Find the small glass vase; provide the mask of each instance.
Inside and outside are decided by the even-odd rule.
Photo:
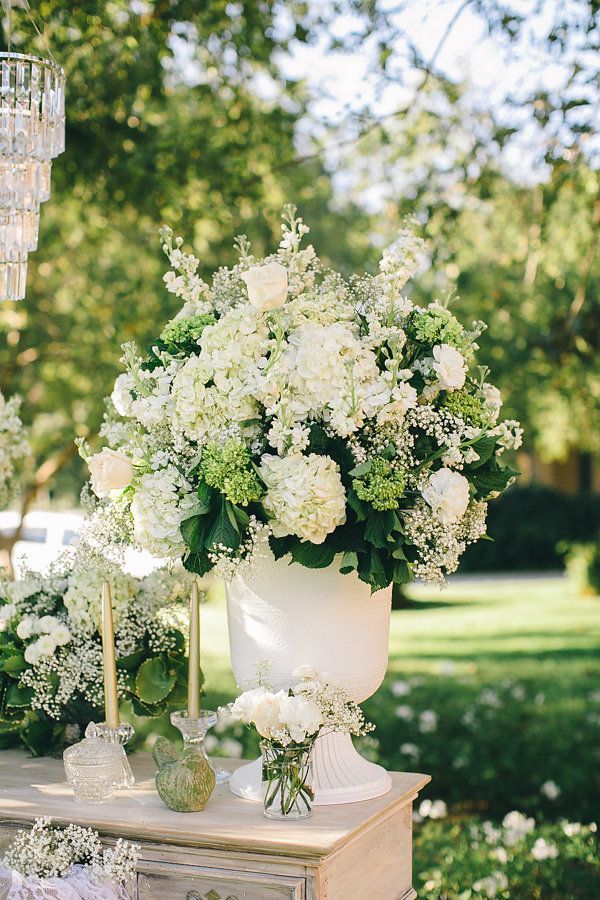
[[[312,764],[312,753],[313,743],[279,748],[266,741],[260,743],[262,758],[262,781],[264,814],[267,818],[295,820],[312,816],[312,805],[314,798]]]
[[[201,750],[214,773],[217,784],[228,783],[231,774],[216,762],[215,758],[209,758],[205,752],[204,740],[209,729],[215,725],[218,719],[217,712],[210,710],[201,710],[199,718],[189,718],[187,710],[182,710],[171,713],[170,719],[173,726],[181,732],[184,743],[184,749],[194,747]]]
[[[131,788],[135,783],[135,779],[131,769],[129,761],[125,752],[124,745],[130,741],[134,734],[134,727],[127,723],[121,723],[115,727],[110,726],[105,723],[96,723],[92,722],[87,725],[85,736],[88,738],[99,738],[109,744],[119,746],[120,744],[120,756],[121,764],[119,776],[115,787],[116,789]]]
[[[66,778],[73,791],[75,801],[101,803],[110,800],[121,777],[122,771],[121,748],[114,744],[109,744],[101,738],[87,736],[81,741],[65,749],[63,756]]]

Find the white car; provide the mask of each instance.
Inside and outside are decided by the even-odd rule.
[[[12,563],[18,575],[25,567],[37,571],[44,571],[66,547],[76,544],[83,517],[81,513],[73,512],[55,512],[37,510],[26,513],[20,536],[13,549]],[[0,512],[0,534],[7,539],[14,534],[19,522],[19,514],[15,511]]]
[[[79,532],[84,519],[83,513],[75,511],[49,511],[35,510],[26,514],[20,537],[13,548],[12,563],[18,577],[25,568],[43,572],[47,570],[50,564],[68,547],[78,543]],[[156,559],[145,551],[128,548],[125,553],[124,568],[131,574],[137,577],[143,577],[165,562]],[[15,511],[0,512],[0,535],[7,538],[14,534],[19,522],[19,514]]]

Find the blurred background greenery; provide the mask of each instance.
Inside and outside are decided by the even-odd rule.
[[[382,246],[392,241],[405,214],[416,215],[432,261],[414,285],[415,297],[431,299],[457,284],[457,314],[466,322],[482,317],[490,327],[481,340],[481,356],[504,393],[506,414],[520,419],[526,430],[518,484],[490,509],[490,542],[466,553],[462,571],[559,570],[567,559],[577,581],[554,580],[457,583],[442,599],[414,588],[394,620],[390,679],[368,710],[380,728],[371,752],[389,765],[433,771],[432,795],[447,802],[451,820],[424,824],[417,853],[418,884],[426,897],[469,897],[474,880],[503,866],[469,845],[469,817],[500,817],[515,807],[543,818],[567,840],[561,818],[590,819],[591,778],[597,777],[598,715],[590,697],[597,672],[598,607],[585,593],[599,590],[600,316],[598,118],[598,1],[589,0],[321,0],[309,3],[292,0],[114,0],[110,2],[38,0],[31,13],[68,77],[67,150],[53,165],[53,198],[43,207],[39,249],[31,258],[26,302],[0,305],[0,390],[22,394],[36,457],[21,498],[21,513],[33,506],[74,507],[86,475],[72,445],[74,434],[95,440],[125,340],[150,341],[179,303],[163,286],[158,227],[168,222],[200,258],[202,275],[233,261],[233,237],[246,232],[260,254],[276,246],[281,205],[292,199],[312,229],[311,239],[324,260],[347,272],[360,268],[375,271]],[[542,863],[524,852],[510,863],[516,897],[592,897],[599,891],[584,838]],[[216,703],[232,696],[222,608],[215,600],[206,612],[215,619],[206,667],[210,697]],[[13,11],[13,42],[23,52],[45,52],[23,11]],[[420,729],[421,712],[435,712],[435,729]],[[224,736],[219,749],[236,753],[236,737]],[[549,780],[560,787],[553,801],[540,788]],[[406,681],[410,703],[396,693]]]

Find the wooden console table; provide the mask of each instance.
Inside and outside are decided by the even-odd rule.
[[[332,900],[407,900],[417,895],[412,887],[412,804],[418,793],[431,780],[426,774],[394,773],[392,790],[383,797],[348,805],[316,807],[312,818],[298,823],[272,822],[263,817],[261,805],[234,797],[225,786],[219,786],[202,813],[181,814],[170,811],[161,803],[154,789],[155,766],[149,754],[139,753],[130,758],[137,783],[131,790],[120,792],[106,804],[75,803],[66,784],[61,760],[33,759],[19,751],[0,751],[0,856],[17,828],[42,815],[51,816],[56,825],[71,822],[97,829],[108,844],[121,836],[142,844],[137,887],[139,900]]]

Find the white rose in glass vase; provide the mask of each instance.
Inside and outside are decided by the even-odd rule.
[[[465,514],[469,501],[469,481],[463,476],[447,468],[442,468],[430,476],[428,484],[422,492],[423,497],[443,524],[451,524],[459,520]]]
[[[438,382],[441,388],[445,390],[453,390],[463,388],[466,378],[466,369],[465,360],[458,350],[447,344],[436,345],[433,349],[433,368],[436,374]]]
[[[265,691],[262,696],[258,697],[255,701],[251,710],[251,720],[254,724],[259,734],[266,739],[272,739],[275,733],[281,729],[280,707],[285,697],[285,691],[280,691],[274,694]]]
[[[288,696],[281,702],[280,711],[281,723],[286,726],[293,741],[300,743],[317,733],[323,723],[322,711],[314,701],[302,696]]]
[[[100,453],[94,455],[89,459],[88,464],[91,473],[93,490],[99,498],[104,498],[113,490],[123,489],[129,485],[133,477],[133,465],[126,455],[105,447]]]
[[[259,310],[266,311],[282,306],[286,302],[288,291],[288,276],[287,269],[276,261],[264,265],[252,267],[240,275],[247,285],[249,302]]]

